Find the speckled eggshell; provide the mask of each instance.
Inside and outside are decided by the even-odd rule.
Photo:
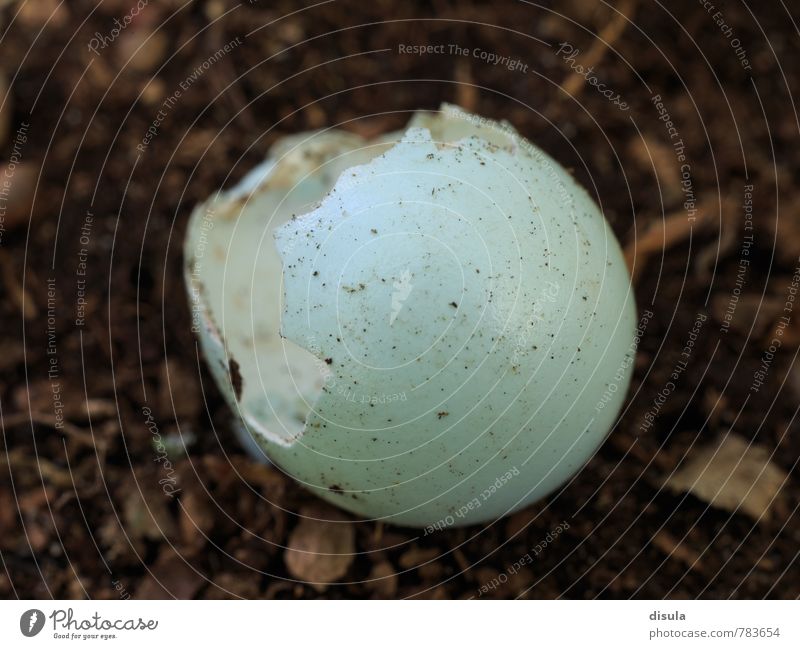
[[[276,464],[321,497],[362,517],[415,526],[463,525],[496,519],[543,497],[565,483],[596,450],[615,421],[629,381],[635,313],[629,278],[618,244],[596,204],[562,167],[503,123],[490,122],[445,105],[439,115],[418,114],[399,143],[384,137],[366,156],[363,142],[348,142],[352,165],[341,163],[341,152],[325,159],[339,161],[336,183],[314,208],[274,216],[287,191],[272,187],[267,209],[238,208],[231,225],[250,219],[250,239],[260,229],[259,246],[236,248],[236,235],[222,236],[224,256],[250,280],[239,305],[225,304],[225,282],[217,279],[214,299],[202,298],[206,322],[200,337],[216,378],[262,450]],[[252,327],[221,327],[216,319],[258,319],[257,312],[268,307],[259,296],[279,302],[280,338],[266,331],[273,349],[265,354]],[[292,423],[284,402],[291,398],[287,384],[300,394]],[[268,269],[257,260],[268,243],[278,250]],[[247,396],[233,384],[231,358]],[[238,336],[245,342],[232,353],[228,339]],[[201,284],[215,281],[206,268]],[[287,354],[297,354],[297,363],[286,361]]]

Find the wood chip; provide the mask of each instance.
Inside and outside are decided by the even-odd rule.
[[[58,0],[36,0],[36,2],[22,2],[17,10],[16,17],[19,22],[30,30],[38,30],[46,27],[51,30],[64,26],[68,22],[70,17],[67,4]]]
[[[331,583],[343,577],[347,572],[354,559],[355,554],[355,529],[352,523],[336,519],[340,515],[333,510],[302,509],[301,513],[302,519],[291,533],[284,559],[289,572],[294,578],[309,583],[319,592],[323,592]]]
[[[174,536],[175,526],[167,506],[168,497],[159,488],[152,488],[144,491],[144,497],[136,485],[131,480],[129,485],[120,492],[124,494],[123,517],[127,534],[134,539],[146,539],[157,541]],[[139,486],[145,489],[147,484],[140,481]]]
[[[415,568],[434,560],[441,554],[440,550],[436,548],[422,548],[414,546],[402,554],[399,560],[400,568],[407,569]]]
[[[397,572],[391,564],[387,561],[382,561],[374,565],[369,575],[368,587],[374,595],[382,599],[390,599],[394,598],[397,592],[398,582]]]
[[[156,30],[151,25],[143,24],[127,30],[120,36],[116,52],[118,57],[119,64],[140,73],[150,72],[163,63],[170,46],[168,35],[164,31]]]
[[[30,222],[34,208],[34,202],[40,171],[39,166],[31,162],[18,162],[12,165],[9,161],[3,171],[4,181],[7,185],[5,189],[7,196],[3,223],[6,230],[24,229]]]
[[[456,64],[454,77],[457,84],[456,97],[456,103],[468,112],[475,112],[478,107],[478,91],[473,78],[469,60],[463,58],[458,60]]]
[[[201,486],[192,484],[193,488],[185,490],[180,499],[180,509],[181,515],[179,520],[181,536],[187,546],[198,548],[205,544],[206,538],[212,529],[215,521],[215,515],[207,494],[201,490]]]
[[[683,563],[692,570],[699,570],[700,566],[700,555],[686,545],[680,542],[667,532],[662,529],[654,535],[652,541],[654,546],[663,552],[671,559],[675,559]]]
[[[675,473],[667,479],[665,486],[675,492],[689,492],[711,505],[730,511],[740,511],[758,520],[769,520],[771,507],[776,496],[787,478],[787,474],[769,460],[769,451],[762,447],[750,444],[740,436],[729,432],[719,443],[693,450],[687,462]]]
[[[192,599],[206,580],[191,567],[189,559],[179,555],[166,545],[155,562],[150,568],[149,573],[145,576],[135,592],[135,598],[140,599]]]

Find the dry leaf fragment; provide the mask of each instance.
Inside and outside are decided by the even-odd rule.
[[[740,510],[754,518],[769,520],[772,504],[788,475],[769,460],[769,451],[762,447],[750,444],[738,435],[730,433],[722,438],[721,442],[693,450],[684,466],[667,479],[665,486],[676,492],[689,492],[711,505],[730,511]]]
[[[291,533],[284,559],[290,574],[297,579],[307,582],[319,592],[323,592],[329,584],[343,577],[354,560],[355,544],[355,527],[345,520],[330,520],[339,514],[325,510],[322,514],[317,510],[303,509],[300,514],[304,517]],[[329,520],[321,520],[317,517],[323,517]]]

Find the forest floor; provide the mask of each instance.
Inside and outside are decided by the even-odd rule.
[[[269,598],[308,597],[747,598],[800,596],[798,485],[800,375],[794,367],[800,341],[799,314],[785,312],[800,256],[798,115],[797,18],[781,9],[730,3],[721,15],[697,2],[619,2],[617,12],[600,3],[558,2],[555,11],[522,2],[331,2],[301,10],[298,2],[159,1],[136,12],[134,1],[70,2],[2,2],[0,79],[10,88],[0,111],[0,159],[8,179],[0,240],[0,407],[4,445],[0,452],[0,597]],[[347,122],[347,128],[367,135],[401,127],[414,109],[436,109],[443,100],[509,123],[567,167],[601,204],[633,267],[642,332],[631,389],[619,423],[576,480],[550,498],[493,524],[428,533],[376,523],[324,523],[314,518],[348,518],[307,493],[280,471],[249,460],[234,435],[229,411],[198,356],[182,278],[181,246],[190,210],[220,186],[231,186],[259,161],[279,135]],[[400,44],[446,45],[441,54],[401,54]],[[304,561],[297,548],[339,551]],[[229,51],[204,72],[203,63],[228,43]],[[169,467],[153,445],[156,433],[168,449]],[[509,57],[507,64],[492,64],[480,51]],[[449,54],[452,43],[468,49],[468,55]],[[179,493],[164,497],[165,478]],[[319,576],[335,584],[308,584]]]

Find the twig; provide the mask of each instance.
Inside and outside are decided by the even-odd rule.
[[[66,421],[58,421],[55,416],[42,413],[32,412],[29,417],[26,413],[15,413],[3,417],[2,422],[5,427],[12,427],[27,423],[32,423],[46,426],[57,430],[63,432],[80,443],[92,448],[105,448],[105,441],[94,438],[91,434],[79,427]]]
[[[581,58],[581,65],[586,69],[598,65],[609,48],[616,42],[626,29],[629,17],[632,17],[637,0],[623,0],[620,4],[618,10],[604,28],[600,31],[589,50]],[[563,92],[562,97],[568,96],[577,97],[586,82],[586,77],[574,71],[561,85]]]

